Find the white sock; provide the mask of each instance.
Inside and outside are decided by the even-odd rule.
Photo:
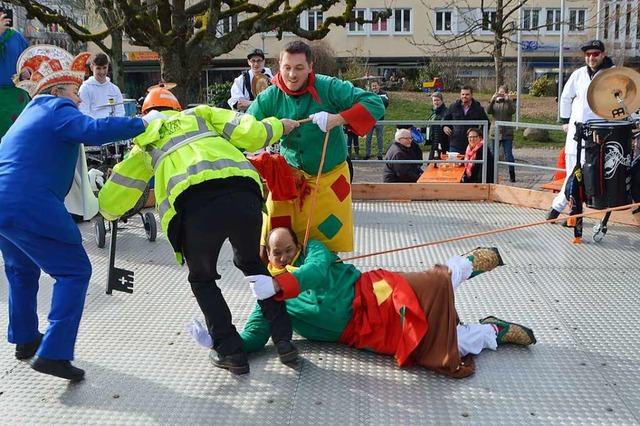
[[[446,262],[446,266],[450,269],[451,273],[451,279],[454,291],[458,288],[461,283],[469,278],[473,272],[473,265],[471,261],[465,257],[461,256],[454,256]]]

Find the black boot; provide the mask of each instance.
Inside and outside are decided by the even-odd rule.
[[[552,208],[547,212],[546,219],[547,220],[552,220],[558,218],[560,214],[560,212]]]
[[[247,354],[243,351],[233,354],[224,356],[220,356],[215,350],[212,350],[209,355],[210,360],[215,367],[226,369],[233,374],[244,374],[250,372],[250,367],[248,361]]]
[[[510,180],[510,182],[516,182],[515,171],[516,170],[509,170]]]
[[[296,361],[298,355],[298,351],[296,347],[289,341],[280,341],[275,344],[278,354],[280,361],[284,364],[290,363]]]
[[[32,369],[42,373],[51,375],[73,381],[83,380],[85,374],[84,370],[73,366],[69,360],[54,360],[38,357],[31,364]]]
[[[43,337],[44,336],[40,333],[38,338],[30,342],[23,344],[17,344],[15,351],[15,357],[20,360],[28,359],[34,356],[39,347]]]

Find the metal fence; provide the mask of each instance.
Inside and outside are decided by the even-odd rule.
[[[503,165],[526,168],[533,168],[551,171],[565,170],[542,165],[528,164],[524,164],[499,160],[499,155],[497,155],[500,140],[499,136],[501,127],[530,128],[550,130],[562,130],[562,125],[554,125],[534,123],[518,122],[495,121],[495,135],[493,139],[489,139],[489,128],[486,121],[482,120],[451,120],[447,121],[443,120],[434,121],[424,120],[381,120],[375,124],[394,126],[413,126],[419,128],[423,127],[453,125],[475,126],[482,128],[483,140],[488,142],[483,144],[483,160],[423,160],[419,161],[415,160],[350,160],[354,163],[381,164],[379,163],[397,164],[464,163],[478,163],[482,164],[482,182],[487,183],[487,165],[485,160],[487,157],[487,151],[491,143],[491,149],[494,154],[494,172],[493,183],[498,183],[498,165]]]

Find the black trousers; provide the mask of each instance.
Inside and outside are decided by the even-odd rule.
[[[216,268],[220,251],[225,240],[229,239],[234,251],[233,264],[246,275],[270,275],[259,255],[259,249],[262,219],[261,200],[257,194],[241,187],[237,192],[224,191],[221,196],[211,198],[194,212],[185,212],[181,220],[180,230],[183,252],[189,271],[188,278],[194,295],[205,317],[207,326],[214,343],[214,348],[222,357],[241,351],[242,341],[232,321],[232,316],[228,306],[215,281],[221,278]],[[285,303],[277,301],[272,297],[259,302],[264,316],[269,321],[273,342],[292,339],[292,325],[287,313]]]

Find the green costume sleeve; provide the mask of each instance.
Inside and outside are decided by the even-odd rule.
[[[265,346],[270,337],[269,325],[262,312],[260,306],[256,302],[255,307],[248,320],[243,331],[239,333],[243,341],[243,350],[247,352],[254,352],[259,350]]]
[[[109,179],[104,186],[98,193],[99,206],[100,212],[104,218],[110,221],[116,220],[135,206],[145,189],[154,172],[151,166],[151,160],[149,155],[144,153],[138,146],[134,146],[127,159],[115,165],[112,173]]]
[[[330,269],[333,265],[334,261],[339,259],[337,255],[327,249],[325,245],[318,241],[314,240],[309,240],[307,247],[307,253],[303,260],[303,264],[297,269],[292,272],[299,284],[301,292],[309,289],[314,290],[320,288],[325,285],[329,279],[329,275]]]

